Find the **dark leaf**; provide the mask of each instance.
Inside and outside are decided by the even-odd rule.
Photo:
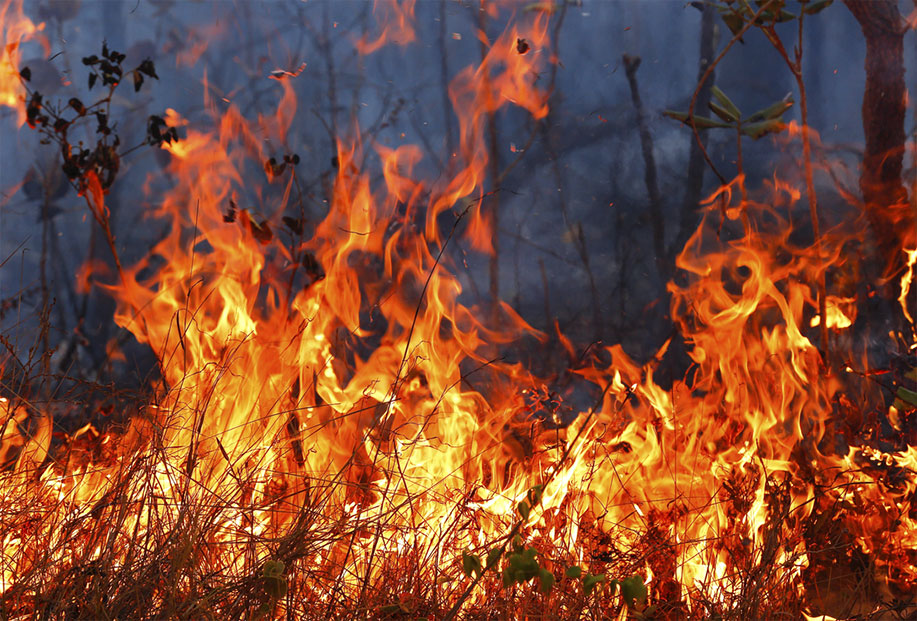
[[[829,6],[833,3],[833,0],[817,0],[817,1],[805,4],[802,9],[802,12],[808,14],[815,14],[821,11]]]
[[[42,107],[42,96],[40,92],[35,91],[30,98],[26,108],[27,116],[27,122],[30,128],[34,129],[41,124],[44,117],[40,114]]]
[[[78,98],[74,97],[68,101],[69,106],[75,110],[80,116],[84,115],[86,113],[86,109],[82,102]]]
[[[68,179],[72,180],[80,176],[80,169],[79,167],[73,158],[66,158],[62,166],[62,170]]]
[[[524,55],[530,50],[530,46],[526,39],[522,38],[517,38],[516,43],[516,50],[520,55]]]
[[[230,205],[228,210],[223,216],[223,221],[226,223],[230,223],[234,222],[236,218],[237,206],[233,199],[230,199]]]
[[[155,115],[151,115],[148,120],[147,129],[147,139],[150,144],[160,145],[164,142],[171,142],[171,138],[169,134],[169,129],[162,117]]]
[[[97,56],[93,55],[90,56],[82,58],[82,63],[87,66],[90,66],[96,64],[99,60]]]
[[[139,70],[131,72],[133,77],[133,83],[135,92],[139,92],[144,80],[143,76]]]
[[[313,253],[307,251],[302,258],[301,263],[305,270],[312,280],[314,282],[321,280],[325,277],[325,274],[322,266]]]
[[[252,235],[257,241],[263,245],[267,244],[272,240],[273,236],[272,232],[267,221],[263,220],[256,222],[251,218],[246,210],[242,210],[240,214],[244,214],[244,220],[247,224]]]
[[[298,235],[302,235],[304,228],[304,219],[300,218],[293,218],[285,215],[282,219],[283,222],[290,230]]]
[[[96,82],[98,77],[98,75],[94,73],[91,73],[88,78],[88,86],[90,90],[92,89]]]
[[[147,58],[139,65],[138,70],[146,75],[155,79],[159,79],[156,73],[154,64],[151,59]]]
[[[20,76],[26,81],[30,81],[31,79],[31,70],[27,67],[23,67],[20,72]]]

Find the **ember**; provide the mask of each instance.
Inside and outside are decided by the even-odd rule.
[[[467,35],[478,37],[475,62],[451,73],[445,47],[464,45],[455,14],[410,1],[367,4],[362,24],[331,20],[331,4],[320,6],[324,31],[298,8],[290,9],[326,57],[321,61],[296,53],[239,62],[257,86],[252,96],[204,72],[203,112],[153,109],[173,67],[207,61],[222,24],[208,45],[174,35],[169,63],[145,48],[85,57],[89,91],[45,94],[21,56],[25,45],[50,53],[43,32],[15,0],[3,0],[0,102],[24,136],[42,136],[56,159],[7,192],[41,203],[42,243],[59,250],[51,201],[89,210],[93,244],[59,304],[85,310],[71,330],[49,330],[56,311],[43,259],[39,289],[21,289],[42,300],[37,345],[24,348],[4,322],[0,393],[0,618],[632,618],[904,618],[917,613],[917,301],[913,293],[917,246],[917,209],[902,182],[902,143],[896,194],[858,180],[808,125],[801,81],[799,120],[790,95],[749,114],[712,80],[715,61],[706,59],[688,110],[657,122],[713,166],[719,180],[702,199],[703,171],[682,233],[663,216],[669,188],[655,174],[659,153],[639,89],[640,56],[624,55],[623,109],[559,114],[560,27],[581,10],[572,3],[476,7]],[[644,244],[656,252],[629,275],[642,285],[630,291],[596,275],[594,225],[575,220],[561,151],[580,148],[550,128],[577,118],[599,137],[632,130],[650,215],[632,219],[622,249]],[[341,45],[361,71],[381,55],[431,47],[417,13],[438,13],[446,117],[441,145],[428,142],[420,97],[368,96],[366,85],[337,83]],[[534,247],[541,198],[513,173],[542,156],[539,186],[558,209],[557,247],[540,249],[565,261],[557,284],[543,263],[513,285],[500,261],[514,232],[500,214],[517,194],[527,202],[517,235]],[[777,23],[799,27],[799,52],[786,66],[800,67],[803,23],[844,8],[782,2],[699,7],[706,28],[721,18],[734,43],[763,33],[762,43],[782,51]],[[650,333],[631,351],[628,330],[605,321],[607,290]],[[142,203],[152,242],[139,253],[117,198]],[[301,117],[318,117],[334,142],[333,154],[296,135]],[[602,223],[622,222],[634,198],[592,196]],[[789,160],[752,182],[758,142],[768,142]],[[302,95],[324,62],[330,104],[306,107]],[[89,303],[108,308],[119,333],[83,321]],[[567,308],[550,289],[592,302],[588,312],[562,323]],[[125,396],[129,365],[155,360],[135,395]],[[521,290],[544,286],[543,317]],[[120,107],[143,109],[140,121],[115,123]],[[345,88],[355,89],[348,123],[338,99]],[[99,351],[92,375],[78,376],[81,360]],[[707,149],[734,152],[732,171]],[[121,146],[133,130],[146,133],[134,149]],[[713,144],[720,131],[732,147]]]

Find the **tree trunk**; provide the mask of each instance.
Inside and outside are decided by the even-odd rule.
[[[845,4],[858,21],[866,40],[866,56],[865,61],[866,79],[862,109],[862,119],[865,137],[865,150],[860,186],[868,219],[873,230],[879,256],[884,263],[885,276],[896,276],[904,266],[903,245],[912,247],[917,239],[914,216],[908,203],[907,192],[902,180],[902,166],[905,143],[904,125],[906,109],[906,94],[904,76],[903,41],[906,30],[895,0],[845,0]]]
[[[690,153],[688,162],[684,201],[680,217],[679,230],[675,241],[670,249],[669,263],[673,264],[676,257],[698,225],[699,217],[698,207],[703,194],[703,185],[706,166],[700,147],[692,132],[690,139]],[[702,79],[710,63],[714,60],[717,42],[715,19],[717,11],[711,6],[705,5],[702,11],[700,42],[700,54],[698,70],[698,83]],[[698,92],[695,110],[706,110],[710,100],[712,87],[715,82],[715,72],[711,72],[709,77]],[[700,138],[705,147],[707,143],[707,132],[700,132]]]

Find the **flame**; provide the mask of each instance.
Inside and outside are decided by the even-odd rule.
[[[913,585],[917,579],[914,507],[917,448],[884,452],[857,445],[835,455],[829,423],[843,384],[829,373],[806,328],[819,324],[813,282],[842,258],[844,238],[827,235],[818,251],[793,242],[791,221],[778,209],[798,202],[801,193],[777,177],[758,191],[733,192],[745,178],[724,185],[707,198],[708,214],[676,260],[684,278],[669,284],[671,312],[693,364],[689,375],[665,388],[653,378],[669,342],[646,364],[635,363],[618,344],[595,349],[576,371],[596,400],[565,425],[563,398],[521,364],[495,359],[496,347],[543,336],[503,302],[490,321],[466,302],[447,249],[458,234],[479,252],[491,252],[494,231],[479,205],[488,188],[487,114],[515,105],[539,121],[548,115],[548,95],[536,82],[548,58],[548,10],[523,14],[493,43],[480,34],[487,51],[481,65],[462,69],[448,89],[461,129],[456,171],[449,179],[418,180],[422,151],[415,145],[391,147],[341,139],[327,214],[292,238],[283,233],[297,175],[269,145],[283,145],[299,107],[290,79],[272,82],[281,96],[275,112],[249,121],[233,103],[222,113],[208,96],[210,132],[168,111],[169,126],[185,125],[186,139],[164,145],[173,186],[148,215],[171,226],[148,255],[116,276],[89,264],[79,274],[81,287],[102,286],[117,302],[116,322],[156,353],[163,381],[156,398],[118,434],[84,428],[68,439],[68,459],[46,464],[51,434],[50,415],[30,421],[26,407],[1,400],[0,462],[15,461],[0,477],[0,505],[9,517],[4,528],[0,588],[23,611],[30,606],[23,584],[47,566],[80,575],[94,562],[125,568],[147,552],[138,548],[168,533],[170,572],[186,567],[226,580],[256,575],[267,560],[289,553],[314,590],[272,602],[292,615],[303,606],[330,610],[336,599],[360,603],[367,585],[386,584],[410,561],[438,568],[460,566],[463,549],[486,553],[517,532],[570,564],[590,564],[598,546],[641,559],[632,570],[643,576],[654,597],[680,601],[693,616],[718,614],[734,605],[748,575],[766,565],[762,589],[801,588],[812,570],[812,550],[800,524],[837,506],[849,507],[848,532],[888,584]],[[376,41],[359,43],[362,53],[413,39],[413,2],[375,7],[392,13]],[[855,320],[855,299],[832,295],[827,301],[826,325],[840,331]],[[725,217],[757,223],[726,242],[714,222],[722,203]],[[180,582],[148,586],[153,607],[189,587]],[[95,217],[105,217],[103,192],[91,178],[87,188]],[[446,579],[441,597],[459,604],[463,588]],[[397,585],[399,606],[413,610],[418,596]],[[884,482],[871,469],[900,470],[903,484]],[[912,250],[900,300],[903,309],[917,253]],[[486,589],[471,590],[466,605],[487,605]],[[377,159],[381,164],[381,183],[366,168]],[[455,228],[440,227],[447,211],[455,215]],[[556,328],[571,358],[576,346]],[[27,517],[36,511],[48,517],[36,525]],[[252,161],[265,175],[253,180]]]
[[[26,91],[20,78],[21,50],[22,44],[33,40],[42,45],[46,57],[49,53],[50,48],[46,38],[40,34],[45,28],[44,22],[36,24],[23,14],[22,0],[5,0],[0,8],[0,40],[4,44],[0,54],[0,105],[15,109],[17,116],[17,125],[22,126],[26,120],[26,111],[25,107]]]
[[[839,330],[850,327],[853,323],[856,317],[856,298],[847,298],[830,295],[826,297],[827,327]],[[815,315],[810,322],[810,327],[815,327],[819,325],[821,320],[820,316]]]
[[[907,320],[913,325],[915,321],[910,314],[907,302],[910,290],[913,280],[915,265],[917,265],[917,249],[909,250],[904,249],[907,256],[906,266],[907,264],[907,270],[902,276],[900,282],[900,293],[898,301]]]
[[[374,0],[373,13],[382,30],[374,40],[370,41],[367,34],[355,42],[356,48],[361,55],[368,55],[392,43],[404,47],[415,41],[416,37],[414,26],[415,19],[414,12],[416,0]]]

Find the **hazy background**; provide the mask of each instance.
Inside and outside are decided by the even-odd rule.
[[[636,77],[654,145],[667,247],[681,235],[691,131],[661,114],[666,107],[685,111],[697,81],[702,13],[682,1],[602,0],[566,5],[558,42],[559,59],[550,115],[504,183],[500,198],[500,295],[542,330],[556,316],[562,330],[584,343],[597,338],[620,343],[636,358],[649,356],[671,333],[663,289],[652,248],[652,223],[635,111],[621,58],[625,53],[643,59]],[[417,41],[407,47],[389,46],[363,59],[355,52],[354,39],[378,33],[372,3],[351,1],[297,2],[45,1],[26,1],[26,12],[36,21],[45,21],[53,59],[41,60],[37,46],[27,46],[26,63],[33,71],[32,86],[52,100],[77,96],[91,102],[81,57],[100,52],[102,40],[127,55],[125,68],[152,57],[160,79],[136,94],[125,84],[112,114],[126,147],[144,140],[146,117],[170,107],[204,124],[202,80],[205,74],[213,96],[230,100],[249,118],[274,110],[282,89],[269,72],[307,66],[292,82],[300,102],[292,132],[276,150],[300,155],[298,173],[309,188],[311,217],[322,217],[325,184],[332,174],[333,134],[348,135],[356,118],[369,139],[388,145],[418,143],[427,156],[419,171],[431,178],[441,174],[458,125],[444,103],[445,81],[481,59],[476,2],[420,1],[416,11]],[[43,286],[51,292],[52,373],[82,369],[96,380],[106,377],[106,343],[119,332],[111,320],[112,304],[97,292],[85,297],[73,289],[74,271],[90,256],[111,260],[99,237],[91,248],[93,224],[80,197],[54,180],[60,155],[26,127],[17,130],[12,114],[0,112],[2,216],[0,227],[0,297],[3,301],[2,334],[23,354],[40,343],[37,327]],[[865,47],[858,24],[839,1],[805,23],[804,63],[811,121],[833,155],[855,167],[863,139],[860,115]],[[142,191],[149,176],[160,170],[164,155],[146,147],[127,158],[107,200],[123,260],[128,264],[145,252],[164,229],[142,218],[165,179],[152,183],[153,196]],[[749,32],[716,69],[716,82],[747,113],[796,90],[791,74],[761,33]],[[777,173],[796,178],[795,153],[782,148],[780,138],[744,141],[746,167],[752,188]],[[501,169],[516,159],[535,127],[524,109],[499,112],[497,143]],[[488,261],[460,243],[453,248],[469,305],[487,296]],[[728,130],[710,133],[710,155],[727,178],[735,173],[734,137]],[[904,44],[909,91],[916,93],[917,36],[911,30]],[[137,380],[150,370],[153,358],[128,342],[129,372]],[[487,35],[495,40],[512,11],[502,11],[500,20],[487,20]],[[822,178],[821,209],[830,210],[839,199]],[[731,37],[718,18],[717,52]],[[906,130],[913,141],[915,118],[911,102]],[[782,28],[791,49],[796,24]],[[718,184],[708,170],[705,174],[705,192]],[[905,174],[914,175],[912,156],[907,156]],[[799,119],[798,104],[785,117]],[[857,187],[853,167],[846,184]],[[914,5],[901,1],[905,15]],[[33,182],[21,185],[33,169]]]

